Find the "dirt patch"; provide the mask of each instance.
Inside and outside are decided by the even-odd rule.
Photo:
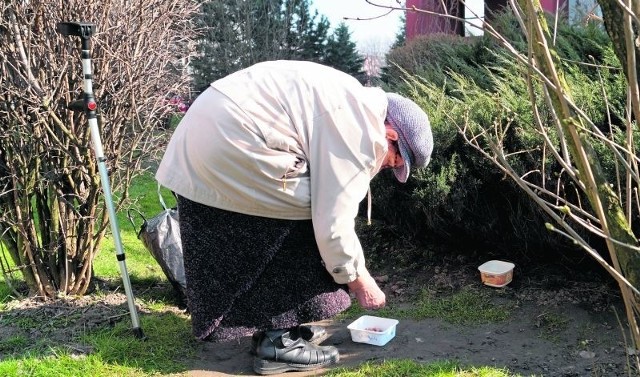
[[[638,376],[637,370],[628,371],[627,348],[623,333],[626,329],[618,320],[625,322],[623,309],[614,287],[600,278],[590,282],[572,280],[565,276],[560,285],[560,277],[549,274],[542,278],[520,266],[512,283],[503,288],[486,287],[479,282],[478,264],[455,260],[455,264],[445,261],[424,268],[388,269],[374,272],[387,296],[389,305],[395,307],[409,306],[419,289],[431,289],[445,295],[460,289],[470,289],[488,297],[493,304],[508,306],[512,312],[507,320],[494,323],[475,325],[452,324],[438,319],[412,320],[402,319],[397,327],[396,337],[383,347],[352,342],[347,326],[352,320],[329,320],[316,323],[327,327],[329,336],[322,344],[338,346],[341,354],[340,366],[354,366],[367,361],[382,361],[388,359],[409,359],[426,363],[438,360],[450,360],[459,362],[461,366],[495,366],[521,375],[570,376]],[[249,340],[245,339],[238,342],[220,344],[203,342],[197,359],[190,363],[191,376],[219,376],[252,375],[252,357],[248,354]],[[316,375],[316,373],[287,373],[288,376]]]
[[[336,345],[342,354],[339,366],[354,366],[366,361],[382,361],[388,359],[409,359],[426,363],[438,360],[454,360],[465,366],[496,366],[522,375],[569,376],[636,376],[638,371],[628,369],[628,362],[633,363],[628,357],[624,312],[614,284],[602,274],[587,276],[556,266],[529,266],[517,262],[513,283],[503,288],[493,288],[482,285],[479,280],[478,261],[459,257],[430,259],[428,264],[408,264],[400,269],[399,263],[378,258],[371,270],[387,295],[389,307],[409,307],[421,291],[427,290],[436,295],[446,296],[461,289],[468,289],[487,296],[493,304],[509,306],[511,314],[507,320],[489,324],[471,325],[453,324],[437,319],[414,320],[402,319],[397,327],[397,335],[386,346],[380,347],[352,342],[347,327],[351,320],[328,320],[317,323],[327,327],[328,336],[323,343]],[[35,298],[14,302],[10,308],[0,313],[0,340],[18,334],[30,340],[25,344],[45,338],[66,346],[74,353],[87,354],[93,350],[74,342],[76,335],[121,321],[130,321],[126,307],[126,297],[119,292],[69,299],[50,300],[45,303]],[[252,375],[252,358],[248,352],[250,339],[246,338],[236,342],[224,343],[197,342],[197,356],[187,362],[189,376],[219,376]],[[311,373],[286,373],[287,376],[317,375],[318,371]],[[141,306],[142,316],[146,310]]]

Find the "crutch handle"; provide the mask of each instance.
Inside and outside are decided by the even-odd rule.
[[[78,36],[87,39],[91,37],[95,33],[96,29],[95,25],[90,23],[80,22],[61,22],[56,25],[56,31],[61,34],[65,36]]]

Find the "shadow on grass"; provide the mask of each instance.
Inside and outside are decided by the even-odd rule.
[[[170,284],[157,282],[150,279],[138,280],[132,279],[138,316],[145,339],[139,339],[134,334],[126,297],[122,289],[107,290],[101,289],[85,297],[61,298],[44,301],[33,298],[17,300],[6,303],[0,313],[0,376],[28,375],[32,376],[45,375],[67,376],[88,375],[96,376],[105,375],[138,376],[186,372],[186,368],[182,361],[193,357],[198,344],[191,332],[190,318],[180,306],[180,301]],[[108,282],[106,286],[112,287],[115,282]]]

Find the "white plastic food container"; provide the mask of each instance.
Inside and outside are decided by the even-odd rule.
[[[513,263],[497,260],[491,260],[477,267],[481,274],[481,280],[486,285],[494,287],[504,287],[512,281],[513,275],[513,270],[515,266]]]
[[[399,320],[365,315],[359,318],[347,326],[351,334],[352,341],[361,343],[365,343],[379,346],[383,346],[396,336],[396,326],[399,322]]]

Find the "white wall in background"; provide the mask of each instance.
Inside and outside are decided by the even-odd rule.
[[[485,7],[484,0],[466,0],[465,3],[464,16],[465,20],[464,29],[464,36],[480,36],[484,34],[484,32],[482,28],[482,24],[484,19],[484,9]]]

